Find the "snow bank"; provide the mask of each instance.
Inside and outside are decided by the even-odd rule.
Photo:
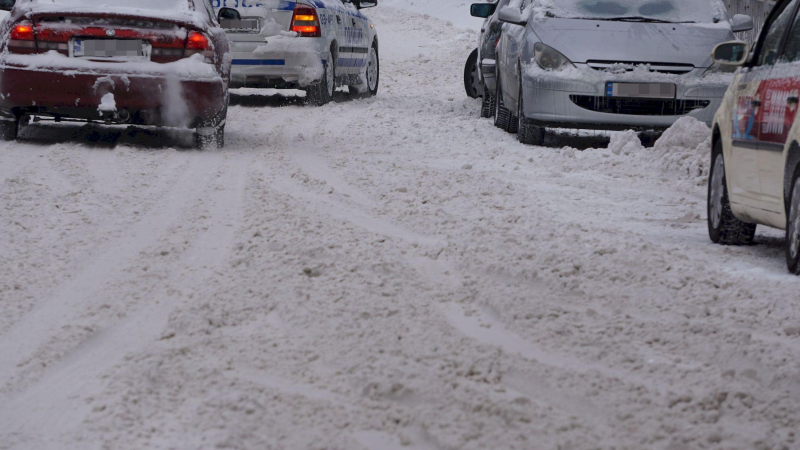
[[[663,170],[694,181],[698,184],[706,184],[709,170],[711,143],[711,130],[702,122],[689,117],[679,119],[670,129],[668,129],[656,143],[651,157],[658,161]]]
[[[711,131],[704,123],[690,117],[685,117],[680,119],[659,138],[653,148],[644,148],[637,132],[631,131],[610,133],[610,141],[607,148],[595,148],[581,150],[568,146],[555,150],[549,149],[540,153],[536,158],[561,164],[565,172],[590,170],[603,172],[616,176],[622,175],[639,177],[654,173],[672,179],[679,185],[687,183],[692,186],[706,184],[709,170]],[[587,137],[587,132],[582,132],[579,137],[558,137],[569,143],[581,137]],[[551,144],[553,138],[551,130]]]
[[[472,3],[479,3],[480,0],[471,1],[449,0],[438,0],[434,2],[426,0],[383,0],[380,4],[430,16],[445,20],[449,23],[457,27],[476,30],[480,30],[484,20],[479,18],[472,17],[470,13],[470,7]]]

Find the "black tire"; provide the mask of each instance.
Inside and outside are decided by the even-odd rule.
[[[484,95],[483,86],[480,77],[478,63],[478,49],[475,49],[468,58],[464,70],[464,85],[467,96],[473,98],[479,98]]]
[[[333,95],[335,88],[335,76],[336,62],[332,51],[329,51],[327,58],[327,63],[325,64],[323,78],[318,82],[306,88],[306,103],[313,106],[322,106],[332,101]]]
[[[744,222],[735,217],[732,212],[728,195],[722,144],[718,141],[713,149],[711,170],[709,177],[707,212],[707,218],[709,233],[712,242],[723,245],[749,245],[753,243],[757,225]]]
[[[228,94],[223,108],[210,123],[201,124],[195,132],[195,148],[202,150],[219,149],[224,147],[225,141],[224,137],[227,118],[228,107],[230,98]],[[210,128],[212,132],[208,132]]]
[[[494,122],[495,126],[505,131],[510,132],[511,126],[511,122],[515,120],[510,110],[507,109],[504,104],[502,90],[502,83],[498,74],[496,83],[495,104],[495,115]],[[516,125],[514,125],[514,129],[516,129]]]
[[[787,268],[793,274],[800,275],[800,166],[795,171],[791,184],[792,188],[789,192],[787,214],[786,239],[786,250]]]
[[[520,143],[527,145],[533,145],[540,146],[544,143],[545,135],[545,128],[534,125],[529,120],[525,118],[524,111],[524,101],[522,84],[519,89],[518,112],[518,139]]]
[[[196,149],[203,150],[220,149],[224,147],[224,135],[225,125],[223,124],[214,128],[214,132],[207,134],[201,134],[199,131],[195,133],[196,141]]]
[[[5,141],[13,141],[17,139],[19,130],[20,122],[19,118],[10,118],[2,117],[0,120],[0,140]]]
[[[378,43],[374,41],[367,58],[369,58],[366,70],[365,76],[367,84],[367,96],[371,97],[377,95],[380,78],[380,60],[379,58]],[[375,70],[374,87],[372,84],[372,79],[370,73],[373,63],[372,57],[373,53],[374,51],[374,60]]]
[[[484,86],[484,94],[481,109],[481,118],[490,118],[494,117],[495,109],[495,103],[496,99],[495,94],[491,92]]]

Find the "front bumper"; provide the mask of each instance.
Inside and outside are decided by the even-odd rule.
[[[277,36],[266,38],[266,42],[231,41],[232,59],[231,88],[249,87],[258,88],[304,88],[322,79],[328,53],[320,39]]]
[[[495,60],[491,59],[483,59],[480,63],[481,74],[486,88],[489,92],[493,93],[496,89],[496,64]]]
[[[710,126],[728,87],[728,82],[709,82],[694,74],[678,75],[655,74],[655,76],[630,74],[617,75],[599,72],[585,68],[578,68],[563,77],[555,77],[553,72],[535,71],[526,71],[523,79],[524,111],[526,119],[537,125],[551,127],[621,130],[628,129],[666,129],[673,125],[679,118],[687,116],[694,117]],[[662,82],[675,83],[677,96],[672,100],[644,99],[632,99],[606,96],[606,88],[608,82],[638,82],[643,83]],[[536,76],[534,72],[540,72],[542,76]]]
[[[0,108],[5,117],[18,117],[25,114],[48,116],[70,119],[91,120],[148,125],[185,127],[195,127],[221,120],[227,100],[227,85],[221,77],[215,76],[192,77],[177,70],[171,70],[165,67],[162,72],[137,73],[106,70],[89,70],[83,67],[64,68],[22,67],[7,64],[0,64]],[[113,94],[114,111],[100,112],[100,106],[106,94]]]

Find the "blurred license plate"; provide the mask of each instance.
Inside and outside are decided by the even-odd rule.
[[[607,84],[606,97],[646,98],[671,99],[676,98],[676,85],[667,83],[617,83],[609,82]]]
[[[227,30],[250,31],[260,31],[259,20],[254,18],[255,19],[230,20],[224,19],[219,22],[222,28]]]
[[[102,39],[74,39],[72,43],[72,55],[75,57],[96,57],[101,58],[124,57],[138,57],[140,58],[144,56],[143,45],[143,41],[134,39],[128,40]]]

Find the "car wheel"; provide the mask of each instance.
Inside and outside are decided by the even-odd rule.
[[[545,133],[545,128],[534,125],[524,116],[524,101],[522,85],[520,83],[518,106],[518,141],[527,145],[541,145],[544,143]]]
[[[474,98],[478,98],[485,94],[484,92],[482,84],[480,80],[478,62],[478,49],[475,49],[470,55],[467,60],[464,71],[464,83],[467,96]]]
[[[731,210],[726,182],[725,166],[721,143],[717,142],[713,151],[711,171],[709,178],[707,216],[709,235],[714,243],[725,245],[747,245],[753,242],[757,226],[742,221],[735,217]]]
[[[333,57],[333,53],[329,50],[327,57],[327,61],[324,68],[324,74],[322,80],[310,86],[306,90],[307,95],[306,98],[308,104],[315,106],[322,106],[330,102],[332,99],[335,88],[335,67],[336,63]]]
[[[380,77],[380,65],[378,47],[377,42],[374,42],[370,50],[368,64],[366,70],[366,76],[368,91],[367,96],[373,96],[377,95]]]
[[[19,118],[0,118],[0,140],[5,141],[13,141],[17,139],[20,125],[20,121]]]
[[[497,78],[495,94],[495,101],[494,122],[495,126],[508,132],[512,118],[511,112],[504,105],[502,90],[502,85],[498,74]]]
[[[787,220],[786,235],[786,249],[787,265],[790,272],[796,275],[800,275],[800,167],[795,172],[789,198],[787,212],[788,216]]]
[[[490,118],[494,117],[496,99],[495,94],[491,92],[484,86],[484,92],[482,104],[481,109],[481,118]]]
[[[204,150],[223,148],[225,141],[224,139],[229,100],[229,96],[225,100],[225,105],[220,113],[212,120],[198,127],[195,132],[195,145],[197,149]]]

